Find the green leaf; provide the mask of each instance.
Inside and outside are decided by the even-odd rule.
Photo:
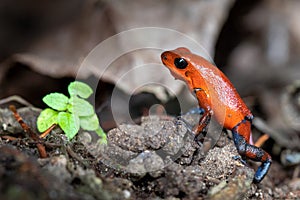
[[[95,131],[98,135],[99,136],[101,137],[100,142],[102,144],[107,144],[107,137],[105,133],[101,127],[99,126],[97,130]]]
[[[58,123],[61,128],[65,133],[69,140],[70,140],[78,133],[80,126],[79,117],[74,115],[74,114],[69,113],[65,112],[60,112],[57,119]]]
[[[57,124],[57,120],[58,112],[52,109],[48,108],[46,108],[46,109],[42,111],[37,119],[37,125],[38,131],[43,132],[47,130],[48,128],[54,124]]]
[[[94,114],[95,113],[94,110],[93,106],[87,101],[86,100],[73,96],[75,97],[71,97],[69,103],[73,106],[69,106],[68,109],[69,111],[75,115],[80,116],[90,116]]]
[[[93,131],[97,130],[99,126],[99,122],[98,118],[96,114],[94,114],[90,116],[80,117],[80,125],[82,129],[89,131]]]
[[[67,105],[68,105],[69,98],[63,94],[59,93],[50,93],[43,98],[43,102],[44,102],[50,107],[54,109],[59,111],[63,111],[67,109]]]
[[[68,87],[68,91],[70,95],[71,96],[75,96],[77,95],[83,98],[88,98],[93,92],[92,88],[88,85],[82,82],[76,81],[72,82],[71,82]]]

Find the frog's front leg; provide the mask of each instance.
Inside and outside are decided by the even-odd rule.
[[[256,172],[255,173],[253,181],[255,183],[259,183],[264,177],[267,173],[269,169],[272,162],[271,156],[266,152],[262,149],[253,145],[249,144],[249,140],[251,131],[251,121],[246,118],[245,119],[233,128],[232,131],[234,142],[239,154],[240,154],[242,158],[246,158],[250,159],[254,161],[258,161],[262,163],[258,168]]]
[[[200,134],[204,137],[206,136],[207,132],[207,127],[211,119],[212,113],[209,109],[208,111],[205,111],[205,112],[201,117],[197,126],[196,127],[195,131],[194,132],[196,137],[200,135]]]
[[[201,134],[204,138],[206,136],[207,130],[207,126],[209,123],[211,118],[211,114],[213,114],[209,111],[204,111],[204,109],[200,108],[195,108],[197,109],[193,109],[191,113],[189,110],[188,115],[189,113],[196,114],[202,114],[201,118],[199,120],[198,124],[195,126],[193,126],[183,118],[182,118],[181,114],[180,116],[177,116],[177,122],[179,125],[182,121],[183,122],[190,133],[192,133],[195,138],[196,141],[198,136]],[[184,115],[186,115],[185,113]]]
[[[206,136],[207,132],[207,127],[211,119],[213,112],[209,105],[208,95],[206,93],[202,88],[194,88],[194,92],[198,100],[199,104],[199,105],[204,112],[200,119],[198,124],[195,129],[195,133],[196,139],[199,134],[200,134],[204,137]],[[206,102],[206,104],[203,103]]]

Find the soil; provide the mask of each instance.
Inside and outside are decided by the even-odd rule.
[[[157,116],[143,117],[140,125],[134,125],[124,124],[108,132],[108,145],[101,144],[92,132],[80,132],[74,140],[68,141],[60,129],[56,128],[44,139],[40,143],[46,147],[47,158],[40,158],[36,143],[23,130],[8,109],[0,109],[1,136],[0,145],[0,191],[0,199],[154,199],[296,199],[300,198],[300,180],[290,178],[297,167],[284,168],[275,159],[268,174],[260,184],[252,184],[254,172],[259,163],[248,162],[247,164],[242,163],[230,137],[230,132],[223,131],[217,141],[211,137],[219,128],[213,126],[208,135],[202,142],[196,142],[189,129],[189,124],[195,124],[200,116],[192,114],[183,116],[183,120],[165,116]],[[32,129],[36,131],[35,122],[40,110],[28,107],[18,108],[18,112]]]
[[[0,199],[88,199],[170,199],[300,199],[300,64],[299,1],[232,1],[150,1],[102,1],[97,0],[68,2],[64,1],[21,1],[3,0],[0,6],[0,178]],[[216,64],[229,78],[255,117],[252,130],[255,141],[266,132],[268,139],[260,144],[272,156],[273,162],[267,175],[260,184],[252,184],[253,175],[260,163],[241,161],[232,140],[231,132],[211,123],[206,137],[194,138],[191,129],[198,122],[200,114],[187,114],[178,119],[174,117],[192,107],[192,100],[186,99],[188,91],[170,80],[171,75],[158,72],[152,73],[151,68],[146,67],[143,72],[133,70],[149,64],[160,62],[160,49],[149,47],[149,41],[169,47],[182,43],[180,38],[170,36],[163,30],[156,39],[143,35],[132,41],[137,44],[145,44],[145,48],[134,49],[116,57],[109,67],[101,63],[121,49],[126,49],[131,40],[124,36],[109,46],[103,45],[105,51],[99,55],[95,67],[78,72],[78,68],[94,48],[114,35],[135,27],[139,30],[143,27],[159,27],[179,31],[199,42],[213,58]],[[95,133],[82,131],[69,142],[58,126],[45,138],[39,140],[36,125],[37,116],[46,105],[41,101],[45,95],[54,92],[67,93],[68,84],[75,80],[98,84],[93,101],[101,126],[107,134],[108,145],[101,144]],[[22,128],[8,108],[12,104],[18,107],[17,111],[32,131]],[[121,112],[120,117],[126,116],[124,121],[136,120],[137,124],[126,123],[115,128],[117,123],[112,114],[113,109]],[[140,85],[137,80],[146,80],[167,87],[159,89],[149,87],[139,92]],[[187,108],[182,109],[178,99],[183,98]],[[113,93],[118,93],[115,105],[111,103]],[[129,107],[130,119],[124,113],[124,106]],[[12,95],[20,95],[29,102],[18,100]],[[98,75],[101,70],[108,72],[107,76]],[[128,82],[120,81],[129,73]]]

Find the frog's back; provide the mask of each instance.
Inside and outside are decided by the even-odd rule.
[[[200,56],[193,54],[193,58],[189,60],[193,66],[197,69],[197,74],[194,79],[193,83],[193,87],[199,87],[205,90],[209,98],[209,104],[214,113],[215,117],[221,122],[223,122],[225,128],[232,129],[233,127],[247,116],[252,116],[251,112],[242,100],[235,88],[227,77],[215,66]],[[201,107],[201,99],[199,99],[199,103]]]

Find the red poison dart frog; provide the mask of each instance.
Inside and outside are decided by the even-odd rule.
[[[218,68],[202,57],[194,54],[186,48],[181,47],[171,51],[166,51],[161,54],[161,59],[163,63],[170,71],[174,77],[185,81],[189,88],[195,95],[198,101],[200,108],[204,109],[204,113],[200,119],[199,124],[195,131],[196,136],[201,133],[205,135],[207,127],[212,115],[225,128],[232,131],[234,143],[239,153],[243,159],[246,158],[263,163],[258,168],[254,176],[253,183],[259,183],[265,177],[270,167],[272,160],[270,155],[262,149],[251,144],[250,145],[251,127],[253,116],[251,112],[243,101],[230,81]]]

